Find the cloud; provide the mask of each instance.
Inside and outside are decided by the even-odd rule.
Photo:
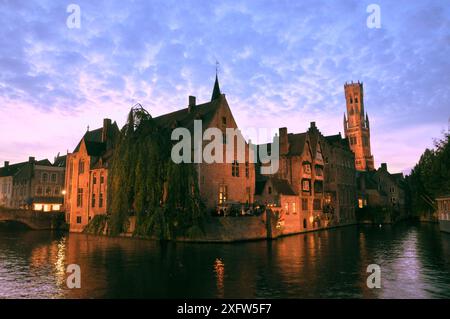
[[[102,116],[117,119],[122,125],[130,106],[139,101],[155,116],[186,106],[188,95],[196,95],[200,103],[210,98],[217,59],[220,63],[219,75],[222,89],[226,94],[239,125],[243,127],[286,126],[291,133],[307,130],[310,121],[315,121],[322,132],[333,135],[342,130],[342,115],[345,110],[343,84],[347,81],[364,81],[366,110],[371,118],[373,152],[377,162],[392,162],[391,169],[400,170],[413,166],[422,151],[448,122],[450,98],[448,87],[450,83],[450,8],[441,2],[380,1],[382,29],[366,28],[366,1],[245,1],[238,3],[223,1],[77,1],[81,9],[81,30],[66,28],[66,4],[45,0],[33,2],[18,0],[0,2],[0,110],[5,116],[0,118],[0,160],[22,160],[33,154],[51,158],[55,152],[74,148],[88,124],[93,128],[101,125]],[[409,136],[414,136],[416,142],[411,145]],[[395,154],[395,150],[402,150],[402,155]]]

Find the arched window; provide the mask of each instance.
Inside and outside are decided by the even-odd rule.
[[[36,192],[37,195],[42,195],[43,190],[42,186],[38,186]]]
[[[54,194],[55,196],[59,196],[60,194],[60,187],[58,186],[56,186],[54,190]]]
[[[51,195],[51,188],[49,187],[47,187],[45,193],[47,195]]]

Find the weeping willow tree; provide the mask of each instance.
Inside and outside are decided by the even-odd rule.
[[[111,214],[111,234],[118,234],[126,230],[128,216],[136,215],[136,235],[151,236],[157,236],[163,239],[171,239],[179,235],[194,235],[202,230],[202,222],[204,215],[204,206],[201,202],[198,187],[196,170],[192,164],[183,163],[179,164],[173,163],[170,157],[172,144],[169,129],[158,127],[150,115],[139,104],[131,109],[127,122],[121,132],[121,136],[114,150],[112,165],[110,171],[110,191],[109,210]]]

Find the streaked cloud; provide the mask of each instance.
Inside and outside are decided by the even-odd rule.
[[[287,125],[289,132],[303,132],[313,120],[324,134],[342,132],[342,116],[345,109],[343,86],[345,81],[362,80],[365,86],[365,107],[371,119],[373,152],[377,163],[388,162],[393,171],[405,170],[412,167],[425,147],[432,146],[432,139],[447,127],[450,106],[450,7],[443,1],[377,1],[381,8],[382,29],[370,29],[366,27],[368,1],[243,1],[237,4],[231,1],[75,1],[81,7],[82,29],[68,29],[65,23],[68,15],[65,2],[13,0],[0,2],[0,112],[0,160],[19,161],[31,156],[52,158],[57,153],[72,150],[87,127],[95,128],[101,125],[103,117],[109,117],[123,125],[129,107],[140,101],[154,116],[186,106],[188,94],[196,95],[200,102],[210,99],[215,69],[215,60],[220,62],[220,80],[239,125],[243,127],[267,126],[276,128]]]

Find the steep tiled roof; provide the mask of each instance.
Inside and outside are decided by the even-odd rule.
[[[22,163],[18,163],[6,166],[7,167],[1,167],[0,170],[0,177],[13,176],[25,165],[29,162],[20,162]]]
[[[274,190],[277,194],[294,196],[298,195],[291,187],[287,180],[273,177],[262,179],[261,179],[255,182],[255,193],[256,195],[260,195],[262,194],[266,184],[270,181],[271,184]]]
[[[194,119],[202,120],[203,129],[209,125],[221,103],[222,99],[225,99],[224,95],[220,95],[220,97],[210,102],[202,104],[196,105],[190,108],[186,108],[157,117],[154,118],[154,120],[158,126],[167,128],[178,127],[183,127],[193,131],[194,125]]]
[[[65,155],[61,156],[57,156],[54,161],[53,166],[60,167],[64,167],[66,166],[66,162],[67,156]]]
[[[88,155],[91,156],[100,156],[105,152],[106,148],[106,143],[102,142],[97,142],[85,140],[86,147]]]
[[[292,155],[301,155],[303,152],[306,139],[307,133],[302,133],[294,134],[290,133],[289,135],[288,133],[289,150],[289,154]]]
[[[275,190],[278,194],[287,195],[297,195],[297,194],[291,187],[287,180],[283,179],[275,178],[270,178],[271,183]]]
[[[81,144],[81,140],[85,139],[86,141],[93,142],[97,142],[101,143],[102,141],[102,133],[103,129],[102,127],[91,131],[87,131],[76,147],[73,152],[78,152]],[[115,139],[115,138],[120,132],[120,131],[116,122],[114,122],[108,127],[108,131],[107,134],[108,138]]]

